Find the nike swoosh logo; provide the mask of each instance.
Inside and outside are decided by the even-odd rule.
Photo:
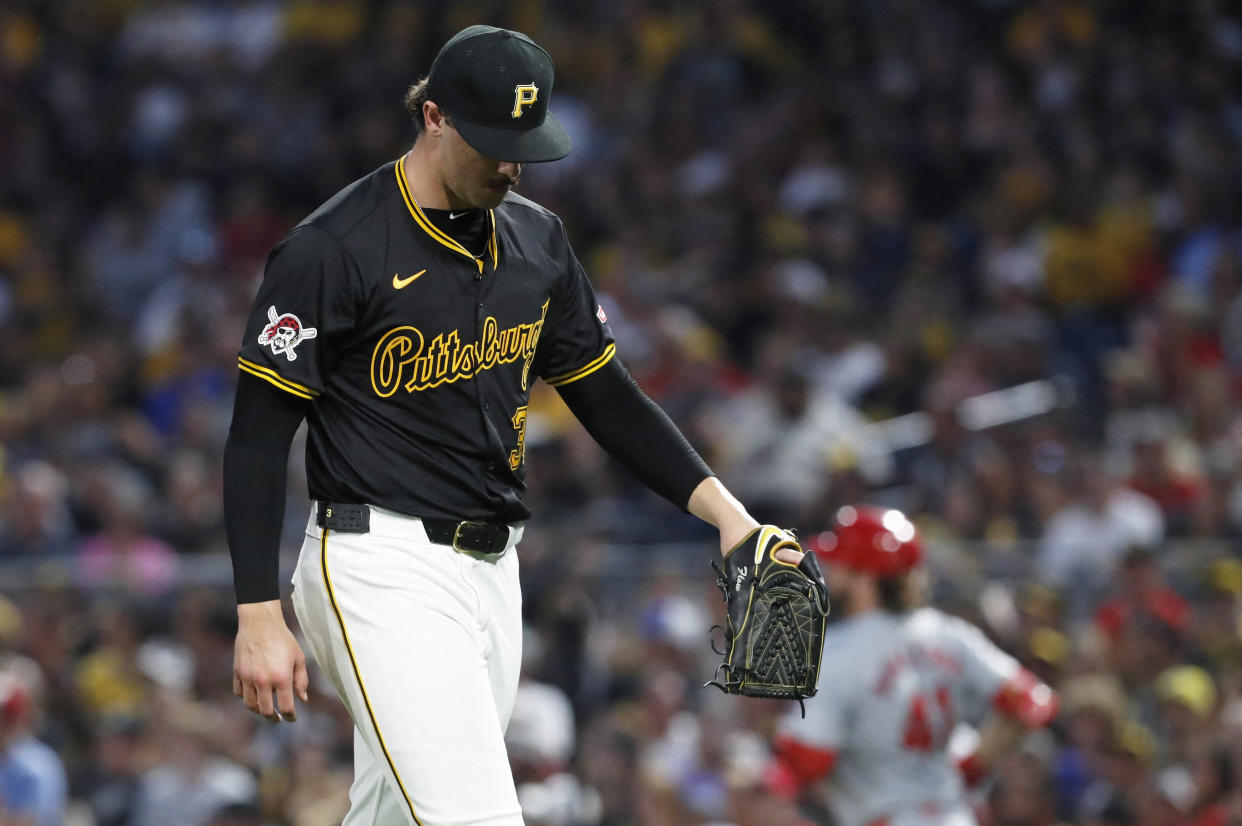
[[[454,220],[458,218],[468,214],[468,211],[461,212],[450,212],[449,216],[450,220]]]
[[[392,282],[393,287],[398,290],[402,289],[407,286],[427,271],[426,269],[421,271],[403,279],[399,277],[399,274],[394,274]]]

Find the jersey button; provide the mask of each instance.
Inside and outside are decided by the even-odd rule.
[[[493,460],[486,463],[486,469],[489,471],[494,471],[496,464]]]
[[[485,402],[483,406],[484,411],[489,411],[490,409],[490,402]]]

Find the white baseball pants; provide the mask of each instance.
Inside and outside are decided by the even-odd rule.
[[[485,561],[429,541],[419,520],[372,507],[368,534],[321,531],[312,512],[293,582],[293,604],[312,656],[329,677],[355,722],[355,778],[350,792],[351,808],[341,826],[522,826],[523,822],[504,742],[518,683],[521,654],[521,603],[516,546],[520,529],[498,561]]]

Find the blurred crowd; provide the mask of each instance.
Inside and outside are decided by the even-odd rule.
[[[623,361],[757,517],[815,533],[846,502],[877,501],[904,509],[938,549],[939,600],[975,621],[1063,693],[1062,719],[1003,764],[975,800],[987,826],[1242,824],[1242,413],[1242,18],[1226,0],[615,0],[426,0],[9,0],[0,11],[0,573],[0,596],[0,826],[312,826],[340,822],[350,778],[351,722],[322,683],[295,725],[272,727],[231,696],[232,592],[185,584],[193,561],[224,556],[219,475],[243,322],[271,245],[340,186],[399,156],[413,138],[400,99],[451,33],[480,20],[527,31],[555,57],[558,78],[552,106],[575,140],[568,160],[525,170],[521,192],[560,214],[605,306]],[[821,805],[771,772],[766,738],[778,709],[700,690],[713,665],[704,632],[722,610],[707,573],[709,530],[637,486],[592,444],[548,388],[537,386],[528,425],[529,501],[536,515],[521,550],[527,618],[526,676],[509,741],[531,826],[799,826],[828,822]],[[296,548],[308,506],[295,445],[285,546]],[[1005,560],[1010,579],[963,579],[963,558],[979,571]],[[674,565],[650,546],[672,541],[690,548]],[[1168,576],[1171,548],[1191,561]]]

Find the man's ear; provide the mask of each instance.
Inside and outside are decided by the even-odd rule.
[[[442,111],[434,101],[426,101],[423,105],[424,128],[427,133],[437,137],[442,136],[444,130],[448,124],[448,115]]]

